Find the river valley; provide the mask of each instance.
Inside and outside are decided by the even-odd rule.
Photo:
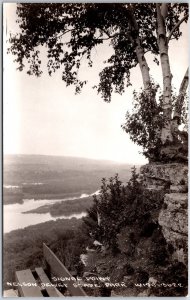
[[[23,203],[17,203],[5,205],[3,211],[4,219],[3,223],[4,229],[4,233],[7,233],[13,230],[24,228],[28,226],[37,224],[53,220],[62,219],[81,218],[86,215],[86,212],[74,213],[69,215],[51,216],[50,212],[42,213],[37,213],[29,212],[41,207],[54,205],[56,203],[61,203],[65,201],[72,201],[78,199],[78,200],[87,198],[91,195],[83,194],[79,197],[70,197],[63,199],[45,199],[41,200],[41,199],[37,200],[31,199],[23,199]]]

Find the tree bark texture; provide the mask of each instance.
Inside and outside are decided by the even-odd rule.
[[[162,130],[161,135],[161,140],[164,145],[167,141],[172,142],[173,140],[171,128],[172,103],[171,102],[171,81],[172,77],[170,67],[168,52],[168,45],[166,35],[165,19],[166,15],[165,13],[167,9],[167,4],[162,4],[162,14],[160,4],[156,4],[157,12],[157,34],[158,44],[160,55],[161,66],[162,70],[163,82],[163,114],[165,118],[165,123]]]
[[[145,90],[149,90],[151,81],[150,77],[149,68],[146,59],[144,55],[144,50],[141,45],[141,42],[139,36],[139,29],[133,12],[131,8],[131,23],[132,31],[134,31],[134,34],[135,38],[133,41],[133,42],[135,45],[135,50],[142,75],[143,83]]]
[[[144,51],[140,44],[140,41],[138,37],[136,40],[137,44],[136,49],[135,49],[139,64],[142,75],[143,83],[145,90],[149,90],[150,86],[150,79],[149,68],[146,60],[144,55]]]

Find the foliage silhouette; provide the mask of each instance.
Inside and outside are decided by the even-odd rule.
[[[100,82],[96,87],[98,92],[106,102],[110,102],[113,92],[122,94],[131,83],[131,70],[139,65],[141,72],[143,84],[143,91],[140,96],[141,101],[147,102],[146,107],[150,115],[152,108],[154,116],[158,112],[159,117],[153,119],[152,126],[156,126],[154,134],[149,125],[146,132],[149,136],[149,141],[145,139],[144,128],[150,123],[141,116],[141,121],[146,123],[142,126],[141,122],[134,122],[134,116],[127,121],[129,128],[124,127],[128,133],[132,133],[132,140],[145,146],[145,155],[150,151],[155,151],[156,145],[152,147],[149,143],[154,143],[158,125],[162,127],[159,132],[161,144],[167,146],[168,142],[175,144],[175,137],[178,127],[181,122],[181,113],[188,82],[188,70],[184,76],[174,111],[172,108],[172,76],[168,51],[170,39],[178,40],[182,34],[180,25],[188,20],[188,3],[165,3],[161,4],[149,3],[35,3],[17,4],[18,23],[21,31],[11,35],[10,40],[11,45],[9,51],[16,56],[15,60],[18,64],[18,68],[21,72],[26,66],[27,74],[39,76],[42,74],[42,59],[40,55],[43,45],[47,50],[47,67],[49,75],[62,68],[62,78],[66,85],[74,85],[77,94],[88,81],[79,79],[79,70],[83,61],[83,57],[87,59],[89,68],[93,65],[92,53],[99,45],[108,43],[112,50],[111,56],[107,58],[104,69],[100,72]],[[149,67],[145,55],[149,51],[154,57],[154,62],[161,65],[163,83],[161,108],[165,122],[161,122],[160,113],[160,104],[156,105],[155,88],[152,84]],[[135,131],[140,132],[141,131],[139,143]],[[170,155],[166,150],[165,155]]]

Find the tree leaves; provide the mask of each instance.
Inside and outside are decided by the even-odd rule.
[[[21,71],[29,65],[28,74],[39,76],[41,75],[39,53],[34,58],[34,53],[39,50],[39,46],[47,46],[47,67],[49,75],[61,68],[63,69],[62,78],[68,85],[75,85],[77,94],[87,81],[81,81],[77,74],[82,62],[84,56],[88,62],[88,66],[91,67],[93,63],[91,59],[91,51],[98,45],[104,43],[104,41],[109,40],[114,53],[106,62],[106,66],[100,73],[100,82],[96,89],[105,101],[110,102],[112,93],[114,92],[122,94],[127,86],[131,85],[130,78],[131,69],[135,67],[138,63],[135,51],[135,39],[138,34],[144,53],[149,51],[158,56],[158,51],[156,31],[156,8],[155,4],[149,3],[137,3],[133,4],[125,3],[22,3],[17,5],[18,23],[20,27],[20,32],[10,37],[11,46],[9,50],[15,55],[19,70]],[[170,32],[182,16],[188,12],[188,4],[181,3],[179,4],[169,4],[169,10],[166,22],[168,32]],[[178,39],[182,32],[177,28],[174,33],[174,38]],[[134,27],[134,23],[131,16],[132,9],[138,28],[138,32]],[[154,62],[158,63],[156,57]]]
[[[133,110],[131,114],[127,111],[126,118],[126,123],[121,126],[125,131],[125,132],[130,134],[130,139],[137,144],[143,148],[143,154],[147,157],[152,160],[158,160],[159,156],[158,154],[161,144],[160,136],[160,132],[162,128],[165,121],[164,120],[162,106],[162,97],[161,92],[159,96],[159,86],[153,83],[152,83],[148,93],[142,89],[140,93],[134,92],[134,101]],[[156,98],[159,99],[156,103],[153,99],[156,100]]]

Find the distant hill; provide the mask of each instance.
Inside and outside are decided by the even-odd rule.
[[[119,167],[124,166],[132,166],[129,164],[116,162],[109,160],[101,160],[85,158],[76,157],[64,156],[60,156],[40,155],[4,155],[4,165],[5,167],[10,165],[14,166],[15,165],[19,166],[24,165],[35,165],[47,167],[47,166],[60,169],[71,170],[77,170],[77,169],[81,170],[82,168],[91,169],[99,169],[103,167],[107,167],[107,168],[115,166]]]
[[[68,172],[67,174],[74,171],[76,173],[90,172],[105,171],[113,172],[122,171],[129,171],[133,165],[119,163],[107,160],[99,160],[84,158],[72,157],[58,156],[36,155],[4,155],[4,182],[6,183],[11,181],[20,183],[20,180],[33,181],[33,179],[44,179],[40,176],[45,176],[44,180],[45,179],[51,178],[53,174],[58,175]],[[18,175],[16,179],[14,175]]]
[[[130,177],[132,165],[103,160],[97,160],[84,158],[38,155],[4,155],[4,185],[8,186],[10,185],[22,187],[23,198],[47,199],[51,199],[73,196],[79,196],[83,193],[92,193],[99,189],[101,184],[101,179],[104,177],[109,178],[117,173],[119,174],[119,179],[126,183]],[[14,203],[17,191],[14,189],[14,195],[10,196],[10,189],[4,188],[4,194],[9,195],[9,197],[5,198],[5,202]]]

